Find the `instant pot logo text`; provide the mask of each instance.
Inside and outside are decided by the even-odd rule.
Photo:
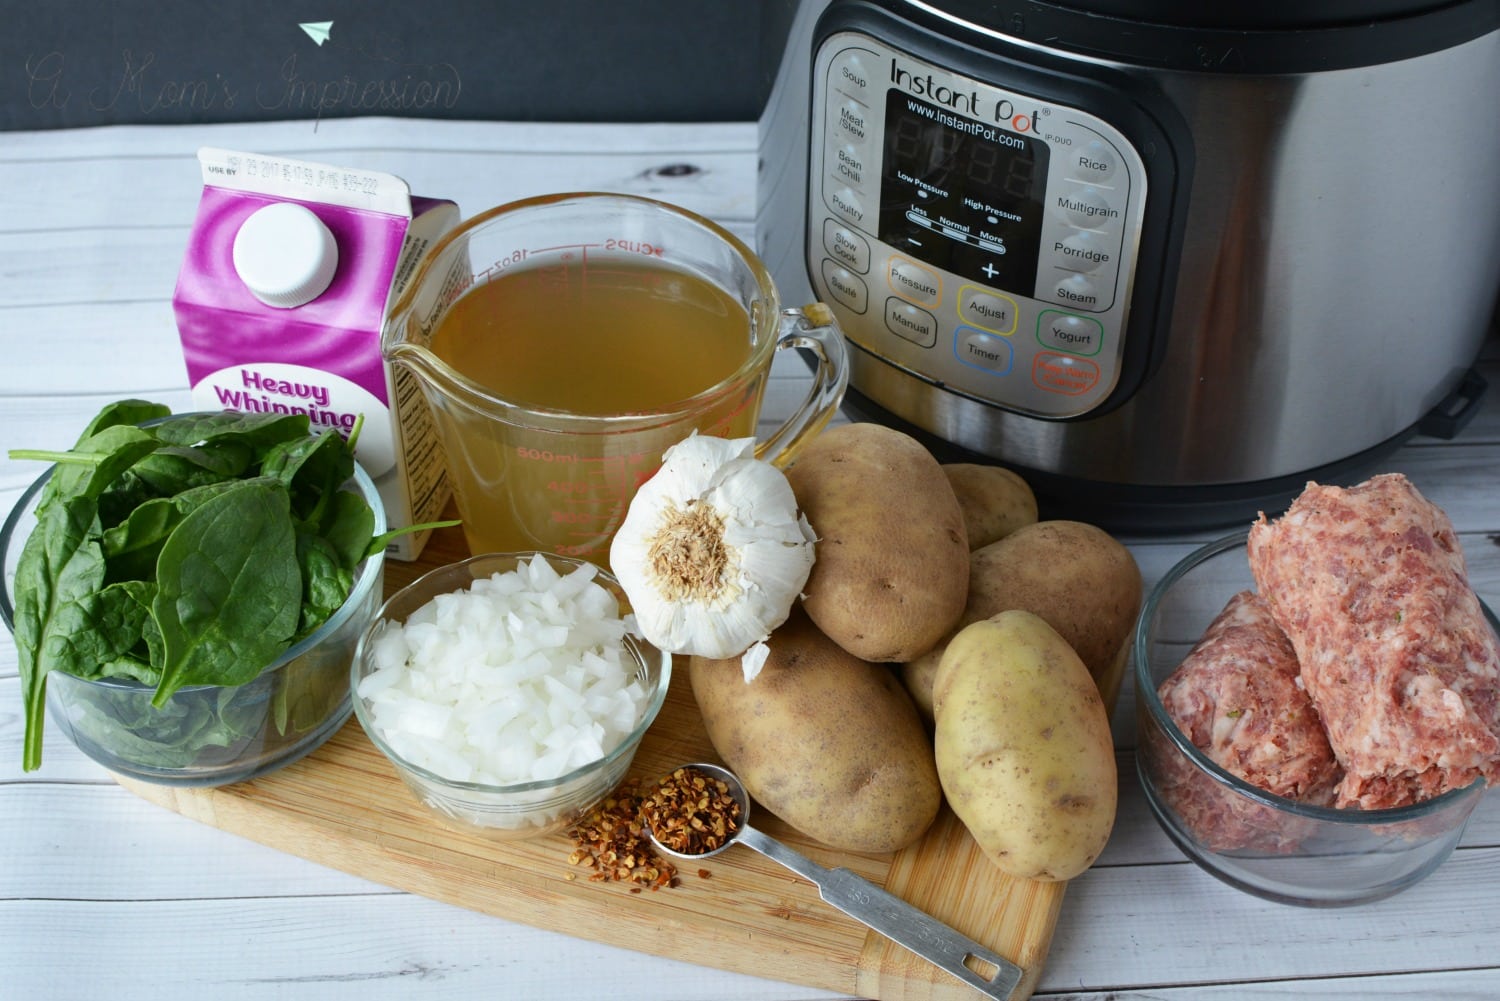
[[[891,62],[890,83],[913,95],[944,106],[959,114],[995,123],[1019,133],[1035,134],[1039,132],[1041,111],[1034,108],[1026,111],[1007,98],[1002,98],[989,107],[977,90],[960,90],[937,81],[932,75],[905,69],[894,58]],[[942,124],[953,126],[954,122],[946,121]]]

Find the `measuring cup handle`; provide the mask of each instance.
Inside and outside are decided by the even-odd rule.
[[[779,321],[777,349],[805,348],[816,356],[812,387],[800,406],[779,428],[756,448],[756,456],[780,467],[789,466],[803,446],[819,432],[836,413],[846,391],[849,374],[848,355],[843,336],[830,309],[822,303],[814,303],[804,307],[783,310]]]

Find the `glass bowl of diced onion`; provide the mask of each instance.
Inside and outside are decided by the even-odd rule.
[[[672,658],[634,633],[628,600],[614,577],[594,564],[550,553],[483,554],[433,570],[390,597],[361,637],[350,673],[355,714],[369,738],[419,800],[448,827],[501,840],[523,839],[563,830],[591,810],[621,783],[643,738],[664,703],[670,682]]]

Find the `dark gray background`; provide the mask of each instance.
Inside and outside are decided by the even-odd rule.
[[[152,0],[0,0],[0,130],[42,129],[123,124],[166,124],[386,115],[429,118],[525,121],[729,121],[755,119],[768,81],[760,46],[764,24],[792,0],[406,0]],[[319,47],[298,26],[300,22],[334,21],[330,39]]]

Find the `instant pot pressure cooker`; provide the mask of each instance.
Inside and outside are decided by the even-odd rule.
[[[1472,367],[1492,321],[1500,271],[1500,2],[1369,1],[1235,2],[808,0],[767,7],[765,46],[778,60],[760,127],[759,249],[788,299],[813,296],[832,306],[852,350],[850,415],[897,425],[921,437],[946,461],[997,461],[1025,474],[1050,512],[1130,530],[1230,522],[1277,511],[1311,479],[1339,483],[1363,474],[1415,432],[1453,434],[1485,389]]]

